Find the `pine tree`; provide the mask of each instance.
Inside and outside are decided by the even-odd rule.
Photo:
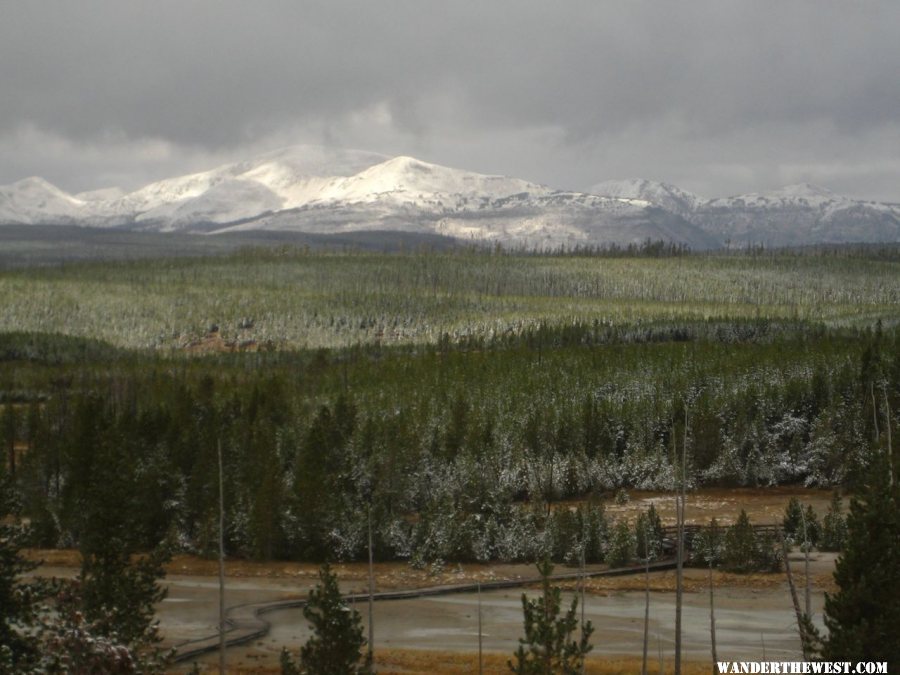
[[[639,514],[635,529],[637,551],[637,557],[641,559],[652,558],[657,556],[661,550],[663,535],[661,520],[653,504],[651,504],[647,512]]]
[[[79,645],[83,635],[86,646],[94,639],[108,641],[110,652],[97,655],[89,650],[84,652],[89,665],[94,658],[117,658],[116,653],[129,652],[136,667],[146,673],[163,669],[165,657],[158,649],[160,638],[154,607],[166,596],[166,590],[157,582],[165,576],[164,565],[171,556],[167,542],[160,542],[149,553],[142,549],[141,504],[136,502],[136,464],[127,446],[114,436],[108,413],[98,400],[89,400],[79,409],[79,431],[70,442],[69,459],[72,474],[78,477],[78,484],[70,487],[71,507],[77,511],[70,515],[77,533],[82,562],[79,576],[60,601],[63,631],[59,634]],[[73,647],[65,649],[74,659],[80,652]],[[77,671],[78,663],[70,662],[66,667]]]
[[[589,641],[594,628],[589,620],[581,626],[581,636],[576,641],[574,634],[579,625],[577,615],[578,597],[574,597],[568,611],[560,618],[561,602],[560,588],[551,586],[550,581],[553,565],[547,560],[537,566],[542,579],[542,595],[530,601],[526,595],[522,594],[525,636],[519,640],[520,645],[514,656],[515,664],[511,659],[507,663],[511,671],[518,675],[575,675],[581,672],[584,660],[592,648]]]
[[[847,530],[846,519],[841,512],[841,498],[836,491],[832,497],[831,503],[828,512],[823,520],[823,529],[821,545],[822,550],[831,551],[842,551],[845,545],[847,536]]]
[[[724,567],[730,571],[743,572],[753,571],[757,548],[756,536],[746,512],[743,508],[735,524],[729,528],[725,536],[725,541],[723,561]]]
[[[2,461],[0,461],[0,672],[26,672],[37,656],[38,645],[32,631],[37,619],[34,605],[36,588],[32,585],[23,583],[19,576],[35,568],[36,564],[28,562],[21,554],[27,533],[15,520],[18,510],[11,481],[3,475]]]
[[[801,502],[795,497],[791,497],[785,511],[785,514],[782,523],[784,534],[786,538],[793,542],[802,537],[803,508]]]
[[[10,476],[13,480],[16,476],[17,459],[15,445],[16,440],[18,423],[16,411],[12,404],[8,403],[4,406],[2,415],[0,415],[0,435],[6,456],[5,460]]]
[[[343,675],[371,673],[371,665],[360,654],[366,642],[359,613],[347,606],[341,596],[336,576],[326,562],[319,571],[320,583],[310,593],[307,603],[303,609],[304,616],[311,626],[314,633],[300,650],[299,663],[295,663],[286,650],[281,654],[282,674],[287,675]]]
[[[693,541],[693,550],[699,562],[706,566],[717,566],[722,562],[725,534],[714,517],[707,527],[698,532]]]
[[[621,519],[615,525],[607,554],[606,562],[611,567],[622,567],[626,565],[631,561],[635,554],[636,541],[634,536],[630,529],[626,520]]]
[[[885,460],[875,462],[867,489],[851,500],[847,524],[847,544],[837,561],[834,576],[839,590],[834,595],[826,594],[825,621],[829,633],[824,645],[824,658],[845,661],[884,661],[900,664],[900,485],[890,482]]]
[[[804,515],[804,521],[798,534],[800,541],[807,541],[811,547],[818,547],[822,534],[822,527],[819,521],[816,513],[813,509],[811,505],[807,505]]]
[[[136,625],[152,623],[153,605],[139,606],[134,604],[128,580],[119,580],[113,593],[115,607],[104,606],[100,612],[85,606],[85,591],[90,592],[93,580],[85,582],[84,578],[75,581],[45,580],[23,581],[19,575],[37,566],[21,557],[20,549],[28,535],[25,529],[13,522],[0,524],[0,673],[106,673],[124,675],[149,674],[163,671],[166,657],[157,653],[147,653],[148,642],[128,639]],[[7,515],[16,513],[14,493],[8,481],[0,477],[0,513]],[[92,620],[88,616],[88,610],[96,614]],[[157,590],[154,601],[161,597]],[[141,629],[141,638],[148,634]],[[147,569],[139,564],[137,570]]]

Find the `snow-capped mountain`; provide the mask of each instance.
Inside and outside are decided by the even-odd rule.
[[[900,241],[900,208],[894,205],[854,200],[834,193],[828,189],[805,183],[762,194],[750,194],[711,200],[701,204],[686,218],[721,241],[732,245],[759,244],[770,246],[794,246],[814,243],[893,242]]]
[[[481,174],[424,162],[408,156],[392,157],[369,152],[330,149],[314,146],[294,146],[206,171],[155,182],[128,194],[113,187],[70,195],[37,177],[0,187],[0,224],[58,224],[204,233],[269,230],[324,234],[384,230],[440,235],[519,246],[546,247],[640,243],[648,239],[682,243],[698,249],[730,244],[796,245],[830,242],[900,241],[900,206],[856,201],[810,185],[793,186],[766,194],[706,200],[671,185],[643,180],[613,181],[597,184],[586,193],[561,191],[516,178]]]
[[[643,199],[678,214],[713,237],[723,245],[740,246],[751,244],[771,246],[797,246],[815,244],[893,242],[900,241],[900,205],[854,200],[837,194],[825,188],[806,183],[788,186],[768,193],[757,193],[707,200],[667,184],[643,180],[605,182],[594,186],[591,191],[597,194]]]
[[[515,178],[482,174],[431,164],[409,157],[388,157],[369,152],[328,150],[320,147],[296,146],[204,172],[159,181],[126,195],[107,190],[71,196],[47,184],[41,196],[16,184],[3,189],[0,195],[0,222],[31,224],[75,223],[94,227],[124,227],[158,231],[219,232],[242,230],[283,230],[318,233],[384,230],[441,234],[464,239],[493,241],[509,245],[546,247],[637,243],[647,239],[683,242],[700,249],[718,245],[716,241],[681,217],[642,200],[565,192]]]
[[[641,179],[631,180],[612,180],[596,184],[588,190],[593,194],[622,198],[644,200],[662,208],[685,217],[693,212],[704,200],[695,195],[670,184]]]
[[[64,224],[72,224],[78,220],[84,202],[61,190],[40,177],[29,177],[6,186],[0,186],[0,223],[20,223],[29,224],[45,222]]]
[[[265,229],[326,233],[365,230],[388,230],[436,233],[461,239],[489,241],[532,247],[544,247],[635,243],[648,239],[685,242],[699,249],[717,245],[714,240],[676,215],[639,200],[612,198],[557,190],[514,178],[478,174],[427,163],[408,157],[396,157],[371,167],[351,177],[330,181],[315,198],[293,208],[280,210],[221,230],[238,231]]]

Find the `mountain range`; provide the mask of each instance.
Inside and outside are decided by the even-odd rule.
[[[806,183],[771,192],[707,200],[668,184],[642,180],[600,182],[585,192],[564,191],[510,177],[487,175],[436,165],[405,156],[391,157],[369,152],[328,149],[316,146],[291,146],[250,160],[228,164],[209,171],[158,181],[128,194],[114,187],[71,195],[36,176],[0,187],[0,225],[67,225],[152,231],[215,234],[254,231],[279,231],[327,234],[374,231],[438,234],[460,239],[534,248],[623,245],[658,239],[700,249],[753,244],[784,246],[857,242],[900,242],[900,204],[854,200]]]

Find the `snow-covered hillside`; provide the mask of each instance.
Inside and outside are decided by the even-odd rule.
[[[595,185],[588,193],[562,191],[516,178],[483,174],[432,164],[407,156],[391,157],[370,152],[328,149],[316,146],[294,146],[203,172],[158,181],[127,194],[113,187],[71,195],[37,177],[0,187],[0,224],[57,224],[208,233],[255,230],[281,230],[317,233],[387,230],[432,234],[532,247],[546,247],[640,243],[648,239],[678,242],[698,249],[751,242],[778,245],[852,241],[900,241],[900,211],[896,206],[855,201],[810,185],[793,186],[768,194],[706,200],[668,184],[643,180],[609,181]]]
[[[864,242],[900,242],[900,209],[899,205],[854,200],[837,194],[825,188],[807,183],[792,185],[766,193],[757,193],[707,200],[667,184],[643,180],[607,181],[596,185],[590,190],[597,194],[642,199],[680,215],[726,246],[743,246],[749,244],[772,246],[799,246],[817,244]]]
[[[756,193],[712,200],[700,204],[687,218],[724,243],[733,245],[760,244],[770,246],[793,246],[824,243],[877,242],[900,242],[900,209],[893,205],[853,200],[821,187],[804,183],[761,194]]]
[[[68,194],[39,177],[30,177],[8,185],[0,186],[0,223],[9,224],[19,223],[28,224],[47,222],[70,224],[79,219],[87,203]]]
[[[599,183],[591,187],[589,191],[593,194],[629,199],[636,199],[643,200],[684,217],[693,212],[704,200],[695,195],[670,184],[640,179],[631,180],[613,180]]]

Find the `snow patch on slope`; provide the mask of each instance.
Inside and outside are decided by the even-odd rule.
[[[8,185],[0,186],[0,222],[31,224],[69,222],[78,217],[84,202],[67,193],[40,177],[30,177]]]
[[[612,180],[599,183],[588,189],[592,194],[603,195],[625,199],[635,199],[645,201],[683,216],[691,212],[705,201],[701,198],[670,184],[640,179]]]
[[[726,242],[788,245],[851,241],[900,241],[900,208],[894,205],[855,201],[805,182],[767,193],[706,200],[669,184],[643,180],[609,181],[592,186],[590,193],[560,191],[519,179],[449,168],[405,156],[391,158],[375,153],[308,146],[293,146],[203,172],[158,181],[126,195],[114,188],[70,195],[37,177],[0,187],[0,223],[68,224],[133,227],[165,231],[211,232],[269,229],[322,233],[374,230],[428,232],[528,246],[629,244],[651,239],[685,243],[695,248],[709,248]]]

